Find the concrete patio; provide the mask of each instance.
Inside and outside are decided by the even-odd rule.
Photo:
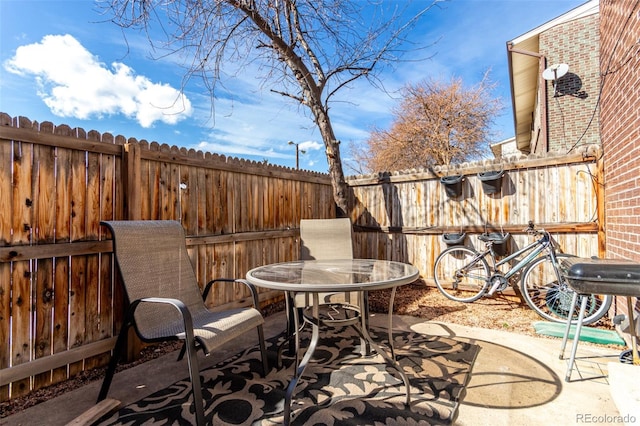
[[[481,347],[471,372],[471,376],[455,424],[462,425],[507,425],[596,423],[633,424],[640,422],[640,389],[640,370],[637,366],[625,365],[618,362],[619,350],[581,343],[578,349],[578,370],[574,372],[570,384],[564,381],[567,362],[559,359],[560,339],[531,337],[502,331],[482,329],[428,321],[406,316],[395,316],[393,329],[411,329],[417,332],[450,337],[471,342]],[[167,386],[188,375],[185,361],[176,366],[176,354],[172,353],[157,359],[116,374],[109,396],[126,405]],[[65,425],[94,405],[100,382],[94,382],[82,388],[70,392],[24,411],[0,420],[0,425]],[[255,344],[255,333],[248,333],[245,338],[232,342],[222,351],[203,360],[201,367],[205,368],[225,359],[243,347]],[[284,330],[285,318],[283,312],[267,317],[265,331],[268,338]],[[385,325],[387,319],[385,315],[372,315],[372,325]]]

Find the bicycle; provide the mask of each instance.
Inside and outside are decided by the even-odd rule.
[[[570,316],[572,321],[576,321],[578,317],[578,308],[569,316],[573,292],[564,279],[559,269],[559,261],[573,256],[556,252],[557,244],[545,229],[536,229],[532,221],[525,230],[528,234],[538,236],[535,241],[512,254],[498,260],[493,245],[505,241],[486,233],[479,236],[480,240],[485,243],[485,249],[481,252],[464,245],[451,246],[441,252],[434,263],[434,280],[440,292],[451,300],[469,303],[505,290],[510,285],[517,289],[518,273],[522,271],[520,279],[520,291],[528,306],[545,319],[554,322],[565,322]],[[612,295],[590,295],[583,324],[590,324],[596,322],[606,314],[610,307],[613,299]],[[503,273],[498,268],[513,260],[518,262]],[[516,259],[526,254],[523,259]],[[491,260],[491,268],[487,259]]]

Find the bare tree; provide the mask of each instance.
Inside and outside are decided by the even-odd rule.
[[[340,143],[334,132],[329,112],[330,102],[338,91],[358,79],[367,78],[374,84],[379,84],[375,74],[382,66],[392,64],[400,59],[407,36],[414,25],[438,0],[421,7],[418,11],[407,15],[408,2],[388,2],[376,0],[103,0],[114,22],[121,26],[149,29],[154,25],[161,25],[167,37],[162,47],[150,37],[154,45],[188,60],[186,78],[201,76],[213,96],[216,84],[221,81],[221,71],[230,65],[240,68],[249,61],[259,61],[265,82],[271,84],[271,90],[307,107],[323,139],[336,203],[341,215],[347,211],[347,188],[340,156]]]
[[[490,97],[493,86],[486,73],[481,82],[472,88],[464,89],[461,78],[452,78],[449,82],[443,81],[426,80],[416,84],[408,84],[402,89],[403,97],[398,107],[393,110],[394,119],[389,130],[373,129],[365,146],[353,148],[352,155],[369,172],[387,171],[429,167],[436,165],[448,165],[479,158],[488,152],[488,143],[491,136],[490,127],[496,114],[503,108],[500,99]]]

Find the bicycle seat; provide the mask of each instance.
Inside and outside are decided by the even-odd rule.
[[[509,233],[504,234],[498,233],[483,233],[478,236],[478,240],[479,239],[484,242],[491,242],[495,244],[501,244],[505,243],[508,239],[510,235]]]

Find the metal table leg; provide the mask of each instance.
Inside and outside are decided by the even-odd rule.
[[[304,356],[298,365],[298,354],[300,338],[299,334],[300,330],[298,326],[297,313],[294,309],[295,326],[296,328],[295,335],[295,374],[287,388],[285,398],[284,417],[283,421],[285,426],[289,426],[291,419],[291,405],[295,389],[304,371],[316,348],[319,338],[319,302],[317,293],[313,293],[312,320],[312,336],[310,344],[306,351]]]
[[[393,326],[392,320],[393,316],[393,306],[395,297],[396,289],[398,287],[392,287],[389,303],[388,314],[388,326],[387,330],[388,334],[388,340],[391,353],[391,356],[395,362],[396,361],[395,350],[394,351],[392,326]]]

